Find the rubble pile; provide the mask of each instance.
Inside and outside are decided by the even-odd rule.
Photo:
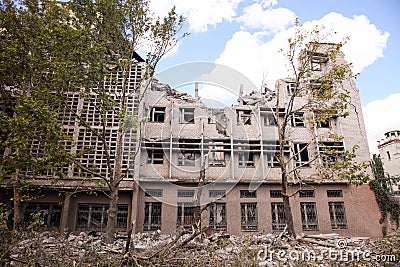
[[[150,233],[132,234],[128,253],[126,249],[127,236],[118,238],[113,244],[104,244],[102,235],[94,232],[64,235],[47,232],[37,234],[37,238],[26,239],[9,248],[8,264],[12,266],[36,265],[41,266],[183,266],[345,266],[400,266],[400,238],[396,237],[374,240],[367,238],[341,237],[337,234],[313,235],[299,235],[296,239],[283,234],[270,234],[231,236],[221,233],[215,233],[207,236],[197,233],[178,232],[174,235],[163,235],[158,231]]]

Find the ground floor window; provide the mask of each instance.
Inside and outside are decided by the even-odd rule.
[[[194,223],[194,208],[193,203],[189,202],[180,202],[178,203],[177,222],[177,227],[182,226],[185,228],[191,228]]]
[[[314,202],[302,202],[301,204],[300,202],[301,208],[301,212],[302,226],[303,230],[318,230],[318,223],[317,216],[316,203]]]
[[[143,227],[144,230],[154,230],[161,229],[161,221],[162,203],[158,202],[145,202],[145,212],[144,210],[145,215]]]
[[[110,205],[104,204],[79,204],[78,207],[76,227],[86,229],[105,229],[107,222],[107,211]],[[117,219],[116,228],[126,228],[127,226],[128,208],[128,204],[121,204],[117,206]]]
[[[227,225],[226,218],[226,203],[212,203],[209,208],[210,210],[210,217],[209,224],[211,228],[218,230],[226,230]]]
[[[258,222],[257,207],[257,203],[241,203],[241,229],[244,231],[254,231],[258,230]]]
[[[61,211],[62,207],[60,204],[56,203],[27,203],[27,204],[24,210],[24,221],[25,225],[28,225],[34,221],[34,215],[40,213],[39,217],[42,221],[44,226],[47,227],[57,227],[57,229],[60,225],[61,215]]]
[[[272,229],[275,231],[282,230],[285,230],[284,229],[286,225],[286,220],[283,203],[274,202],[271,204],[272,225]]]
[[[330,217],[332,229],[347,229],[347,224],[345,212],[344,203],[342,202],[329,202],[329,207]]]

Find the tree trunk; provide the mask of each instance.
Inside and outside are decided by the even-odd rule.
[[[13,203],[14,207],[13,212],[13,230],[15,231],[19,230],[22,225],[22,218],[21,197],[21,189],[18,175],[19,175],[17,170],[13,175],[12,177],[13,191]]]
[[[295,237],[295,232],[293,220],[293,215],[291,209],[289,193],[289,184],[287,179],[287,175],[285,171],[282,171],[282,196],[284,209],[286,220],[287,226],[287,230],[289,235]]]
[[[194,200],[194,222],[196,225],[196,229],[200,230],[201,228],[201,201],[202,187],[204,186],[205,182],[205,167],[203,162],[202,167],[200,171],[199,180],[199,182],[197,187],[196,194]]]
[[[110,197],[109,208],[107,212],[108,217],[106,229],[105,242],[110,244],[114,242],[115,238],[114,233],[115,235],[116,224],[118,196],[118,190],[119,192],[118,186],[116,186],[112,185],[110,189]]]

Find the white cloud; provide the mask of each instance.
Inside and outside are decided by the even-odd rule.
[[[284,30],[287,26],[292,24],[295,22],[296,16],[294,12],[288,9],[284,8],[268,9],[264,10],[261,4],[256,3],[243,9],[243,15],[238,18],[237,20],[242,23],[245,27],[249,28],[258,29],[274,33]]]
[[[396,94],[392,94],[388,97],[382,100],[376,100],[369,103],[363,108],[363,112],[364,118],[370,150],[371,153],[378,154],[377,141],[381,140],[384,136],[384,133],[391,130],[400,130],[400,117],[397,115],[400,114],[400,93]]]
[[[226,106],[231,104],[229,103],[235,102],[238,97],[235,93],[227,90],[228,89],[222,88],[220,86],[209,84],[204,84],[200,90],[199,91],[199,95],[202,99],[203,101],[208,99],[215,100],[215,102],[220,103],[219,107],[220,106]]]
[[[196,0],[173,0],[169,1],[161,0],[152,0],[150,6],[151,10],[158,16],[165,16],[172,6],[176,5],[176,10],[178,14],[181,14],[187,18],[189,25],[189,32],[202,32],[207,30],[209,26],[214,26],[225,21],[232,21],[236,14],[237,5],[244,0],[204,0],[200,1]]]
[[[294,26],[288,29],[280,32],[268,41],[264,41],[265,33],[261,32],[251,33],[244,31],[236,32],[226,44],[225,49],[216,60],[216,63],[226,65],[241,72],[252,80],[257,86],[261,86],[262,83],[266,83],[269,88],[274,88],[276,79],[287,77],[287,62],[282,53],[277,52],[281,49],[285,49],[288,45],[287,40],[294,31]],[[383,33],[373,24],[371,24],[365,16],[356,16],[353,18],[347,18],[340,14],[331,12],[320,19],[304,23],[304,29],[310,30],[317,26],[323,35],[332,30],[338,34],[326,37],[325,42],[337,42],[343,40],[346,36],[351,38],[343,48],[347,60],[353,63],[353,71],[357,73],[383,56],[383,51],[386,45],[390,33]]]

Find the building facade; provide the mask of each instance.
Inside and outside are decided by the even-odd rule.
[[[385,139],[380,140],[378,146],[379,152],[382,162],[384,170],[385,177],[389,177],[390,185],[392,192],[398,195],[400,190],[400,146],[400,130],[393,130],[385,133]]]
[[[276,83],[276,90],[254,91],[245,95],[239,94],[238,104],[223,108],[208,106],[198,96],[197,85],[193,96],[175,90],[155,80],[150,87],[139,96],[134,94],[129,100],[132,113],[141,119],[136,129],[125,134],[124,153],[124,168],[129,175],[121,182],[117,215],[117,230],[125,231],[130,223],[134,223],[136,232],[160,230],[164,233],[172,233],[179,227],[191,228],[195,219],[195,202],[205,209],[202,213],[202,226],[208,226],[216,231],[224,231],[233,234],[282,231],[286,226],[281,193],[281,173],[275,154],[279,151],[277,121],[280,115],[285,113],[293,85],[291,81],[282,79]],[[357,145],[357,161],[362,162],[370,160],[358,91],[351,78],[343,83],[351,94],[352,104],[345,118],[337,117],[323,123],[313,123],[311,111],[294,113],[290,126],[292,141],[284,152],[291,159],[291,167],[296,170],[291,177],[291,203],[296,231],[310,233],[337,233],[345,235],[378,237],[382,234],[379,222],[380,212],[373,193],[366,184],[357,186],[349,184],[346,180],[322,180],[315,175],[318,163],[317,156],[328,146],[339,151],[348,150]],[[68,179],[51,184],[44,178],[35,182],[41,185],[42,195],[26,205],[26,213],[41,209],[49,210],[46,220],[47,225],[71,231],[94,230],[104,230],[107,217],[108,197],[100,192],[101,186],[73,164],[67,169]],[[107,176],[108,167],[105,163],[101,142],[81,127],[73,115],[67,112],[62,115],[66,133],[74,138],[70,145],[72,152],[82,150],[86,145],[91,147],[90,153],[83,154],[81,161],[89,167],[95,166]],[[86,115],[87,122],[97,122],[96,112],[86,100],[70,95],[70,107]],[[116,115],[110,113],[106,133],[112,147],[115,142],[118,120]],[[141,75],[144,62],[139,60],[129,75],[133,88]],[[343,138],[340,142],[323,138],[331,131]],[[273,111],[277,96],[282,104],[277,118]],[[118,87],[110,86],[110,95],[118,96]],[[79,188],[90,188],[96,195],[80,192]],[[10,198],[10,190],[1,195],[3,202]],[[319,65],[319,72],[326,62],[313,62]],[[298,98],[297,103],[301,104],[302,99]]]

